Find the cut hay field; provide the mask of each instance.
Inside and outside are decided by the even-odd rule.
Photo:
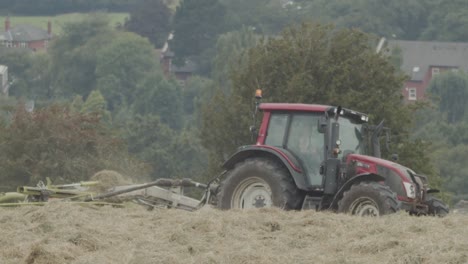
[[[15,263],[41,264],[62,263],[123,263],[127,264],[178,263],[237,263],[241,264],[302,263],[468,263],[468,217],[464,215],[451,215],[445,218],[421,217],[410,217],[403,213],[379,218],[363,218],[311,211],[295,212],[286,212],[274,209],[246,211],[219,211],[208,207],[194,213],[172,209],[156,209],[150,212],[137,205],[121,208],[70,205],[58,202],[52,202],[43,207],[0,208],[0,264]]]
[[[47,29],[47,24],[49,20],[52,22],[52,29],[55,34],[60,34],[62,30],[62,27],[65,23],[70,22],[79,21],[86,18],[88,14],[84,13],[70,13],[68,14],[63,14],[55,16],[18,16],[12,15],[10,16],[11,26],[13,27],[20,24],[27,24],[42,28],[45,30]],[[129,16],[127,13],[105,13],[109,18],[111,24],[116,25],[119,23],[124,24],[125,18]],[[0,16],[0,21],[5,21],[5,16]]]

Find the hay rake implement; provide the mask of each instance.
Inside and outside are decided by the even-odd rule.
[[[138,184],[118,186],[113,187],[102,193],[93,192],[90,187],[100,185],[100,181],[89,181],[77,183],[61,185],[52,185],[48,178],[47,185],[40,181],[35,187],[25,186],[18,187],[16,192],[0,193],[0,207],[9,207],[29,205],[43,205],[50,201],[54,200],[79,204],[109,205],[116,206],[123,206],[122,201],[133,201],[150,209],[155,208],[174,208],[192,211],[201,207],[207,203],[210,199],[211,194],[216,187],[212,187],[208,184],[199,183],[189,179],[183,179],[179,180],[162,178],[155,181],[143,184]],[[202,199],[198,200],[184,195],[184,187],[197,187],[205,190]]]

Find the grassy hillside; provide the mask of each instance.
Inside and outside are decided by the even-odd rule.
[[[47,29],[47,24],[49,20],[52,22],[53,32],[57,34],[60,34],[63,25],[67,22],[71,22],[79,20],[85,19],[87,14],[79,13],[71,13],[69,14],[64,14],[50,17],[46,16],[10,16],[11,26],[13,27],[19,24],[26,24],[33,25],[40,28]],[[107,13],[112,25],[116,25],[119,23],[124,24],[125,18],[129,15],[126,13]],[[5,16],[0,16],[0,21],[5,21]],[[3,22],[2,25],[2,30],[3,28]]]
[[[47,264],[62,263],[123,263],[127,264],[164,263],[170,264],[221,263],[231,264],[312,263],[426,263],[468,263],[468,215],[451,215],[445,218],[427,217],[411,217],[404,213],[378,218],[363,218],[340,214],[322,213],[311,211],[287,212],[274,209],[245,211],[222,211],[206,208],[193,212],[171,209],[156,209],[150,212],[137,205],[123,208],[81,206],[52,202],[43,207],[0,208],[0,264],[23,263]]]

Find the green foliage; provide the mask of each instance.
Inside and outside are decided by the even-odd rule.
[[[182,89],[182,95],[184,114],[187,116],[192,117],[192,120],[198,120],[197,116],[200,108],[203,103],[209,101],[212,95],[211,93],[214,85],[214,82],[210,79],[205,78],[198,76],[193,76]]]
[[[246,51],[250,48],[255,46],[259,37],[254,34],[252,30],[244,26],[241,30],[226,33],[219,36],[216,45],[216,55],[213,61],[213,66],[212,77],[220,86],[224,87],[225,91],[230,90],[231,83],[229,74],[237,67],[246,63],[245,62],[247,57]]]
[[[186,59],[191,57],[202,62],[205,58],[201,55],[210,56],[208,50],[213,47],[219,34],[225,30],[225,7],[216,0],[183,0],[177,8],[173,21],[174,37],[170,43],[171,49],[175,52],[176,58],[175,63],[178,65],[183,65]]]
[[[107,18],[102,15],[97,14],[95,15],[89,15],[88,18],[79,22],[65,24],[63,30],[63,34],[53,42],[49,51],[51,62],[51,70],[54,74],[51,77],[51,84],[55,97],[63,97],[68,98],[77,94],[85,97],[94,89],[96,81],[96,68],[98,51],[107,46],[114,33],[109,26]]]
[[[400,47],[396,46],[398,47],[393,48],[390,52],[392,52],[389,54],[391,54],[389,59],[393,66],[397,69],[401,69],[401,67],[403,63],[402,51]]]
[[[293,2],[286,4],[276,0],[224,0],[220,1],[227,7],[226,19],[229,30],[236,30],[245,27],[255,30],[256,33],[265,34],[275,34],[282,30],[286,26],[302,21],[305,19],[309,19],[301,6]]]
[[[107,102],[99,91],[94,90],[90,94],[85,102],[81,96],[76,96],[71,103],[70,106],[71,111],[78,112],[82,114],[92,114],[96,115],[103,121],[107,123],[111,123],[111,115],[107,108]]]
[[[221,0],[227,7],[226,19],[230,30],[238,29],[242,26],[254,27],[258,33],[275,34],[287,26],[304,21],[310,21],[335,24],[340,28],[358,28],[366,32],[389,38],[394,38],[408,40],[415,40],[419,39],[449,41],[468,41],[466,28],[468,21],[466,1],[462,0],[428,0],[424,1],[412,0],[396,0],[392,1],[376,0],[350,0],[346,1],[338,0],[296,0],[289,3],[272,0]]]
[[[174,131],[160,121],[159,117],[155,115],[150,115],[142,116],[138,115],[130,120],[126,121],[123,133],[123,135],[128,144],[129,152],[135,155],[140,159],[149,164],[153,168],[150,177],[154,179],[164,177],[171,177],[174,161],[170,151],[171,144]]]
[[[465,99],[468,95],[468,79],[466,74],[450,72],[443,73],[432,80],[428,89],[432,96],[433,109],[427,109],[418,113],[417,117],[419,121],[414,136],[428,142],[432,142],[428,152],[438,172],[443,180],[443,187],[454,195],[454,197],[461,197],[468,192],[468,187],[466,183],[466,172],[468,168],[465,158],[468,150],[468,120]]]
[[[140,83],[144,82],[147,77],[157,71],[157,63],[153,47],[147,39],[130,32],[119,32],[109,26],[107,18],[101,14],[91,15],[87,19],[80,22],[67,24],[64,28],[64,34],[55,41],[50,49],[50,71],[54,73],[50,75],[50,85],[53,97],[67,99],[77,95],[87,98],[93,90],[99,90],[107,101],[108,108],[113,111],[117,108],[133,104],[137,88]]]
[[[132,108],[137,114],[144,115],[153,114],[159,116],[162,122],[174,129],[178,130],[182,128],[183,122],[183,114],[181,90],[177,83],[173,80],[166,80],[162,73],[159,72],[152,75],[148,75],[136,88],[136,95],[135,102],[132,106]]]
[[[179,134],[161,121],[158,115],[148,115],[144,116],[138,115],[125,123],[124,136],[128,143],[130,153],[134,154],[152,167],[152,172],[150,176],[154,179],[164,177],[194,177],[200,174],[204,165],[202,151],[194,133],[196,132],[185,130]]]
[[[431,0],[429,7],[432,12],[428,12],[428,25],[422,32],[421,39],[429,40],[450,41],[468,41],[468,33],[466,29],[468,25],[468,11],[466,1],[462,0]]]
[[[125,24],[125,28],[130,31],[138,34],[149,39],[152,44],[157,48],[161,48],[167,40],[170,30],[171,10],[164,4],[162,0],[144,0],[135,6],[135,8],[130,13],[130,19]]]
[[[9,124],[10,123],[17,104],[17,100],[16,99],[12,97],[0,96],[0,126],[5,126]]]
[[[15,49],[8,48],[0,50],[0,64],[8,66],[9,74],[9,82],[11,83],[8,95],[33,99],[44,99],[48,97],[51,91],[48,86],[49,74],[49,57],[43,53],[33,53],[25,49]]]
[[[109,108],[112,110],[121,105],[131,105],[135,99],[136,90],[139,83],[144,80],[147,76],[155,71],[156,65],[155,55],[151,44],[145,39],[133,33],[126,32],[113,35],[111,44],[108,44],[103,48],[97,51],[95,71],[96,83],[96,88],[102,92],[109,104]]]
[[[79,12],[88,12],[100,10],[118,11],[121,12],[130,10],[133,5],[139,2],[139,0],[81,0],[43,0],[39,1],[33,0],[0,0],[0,10],[10,13],[33,15],[52,15],[64,13]]]
[[[103,169],[114,169],[125,173],[142,168],[127,155],[124,146],[119,140],[111,135],[106,127],[102,125],[98,116],[94,114],[83,114],[71,111],[66,107],[55,105],[32,112],[26,112],[23,105],[19,105],[14,114],[11,123],[0,127],[0,167],[2,171],[1,178],[2,184],[14,187],[23,184],[35,184],[39,181],[49,177],[55,182],[59,183],[86,180],[96,172]]]
[[[466,99],[468,96],[468,75],[463,73],[455,73],[450,71],[434,78],[431,82],[427,91],[440,100],[438,103],[440,112],[444,114],[448,123],[457,123],[463,120],[468,121],[466,115],[468,111],[466,103]]]
[[[195,129],[183,129],[175,138],[172,143],[173,162],[175,162],[173,174],[180,178],[184,178],[188,177],[202,181],[206,181],[208,177],[210,179],[214,176],[209,175],[207,178],[203,173],[206,171],[207,159],[207,154],[205,149],[203,148],[199,139],[199,132]]]
[[[362,1],[358,0],[347,1],[345,2],[336,0],[332,1],[319,0],[314,2],[309,8],[314,15],[318,15],[324,21],[336,23],[340,27],[346,27],[350,28],[355,27],[367,32],[376,34],[380,36],[391,37],[395,36],[400,39],[417,39],[421,29],[427,24],[427,14],[428,10],[426,4],[423,2],[415,0],[410,1],[404,0],[398,0],[389,2],[381,0]]]

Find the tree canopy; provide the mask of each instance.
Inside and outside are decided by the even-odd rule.
[[[175,62],[179,65],[184,65],[186,59],[201,56],[210,48],[214,46],[218,35],[224,32],[225,28],[225,18],[226,8],[217,0],[183,0],[177,8],[175,13],[173,25],[174,33],[174,39],[170,42],[171,48],[175,54],[176,58]]]
[[[130,19],[125,24],[125,28],[130,31],[138,34],[149,39],[152,44],[157,48],[161,48],[167,40],[171,27],[171,11],[162,0],[143,0],[133,8],[133,9],[130,13]]]
[[[440,112],[445,114],[446,120],[450,123],[457,123],[463,120],[468,121],[467,115],[468,113],[468,109],[466,103],[466,98],[468,98],[468,75],[463,73],[455,73],[450,71],[434,78],[431,82],[428,88],[428,92],[438,100],[438,104]]]
[[[45,108],[37,109],[32,112],[27,111],[21,103],[13,114],[11,120],[0,126],[0,167],[2,171],[0,178],[2,184],[15,186],[27,184],[34,184],[48,176],[56,182],[79,181],[89,179],[95,172],[104,169],[115,169],[127,173],[133,170],[143,172],[142,167],[135,162],[126,154],[123,142],[116,138],[107,127],[102,124],[100,117],[93,112],[84,114],[72,111],[68,106],[54,105]]]

